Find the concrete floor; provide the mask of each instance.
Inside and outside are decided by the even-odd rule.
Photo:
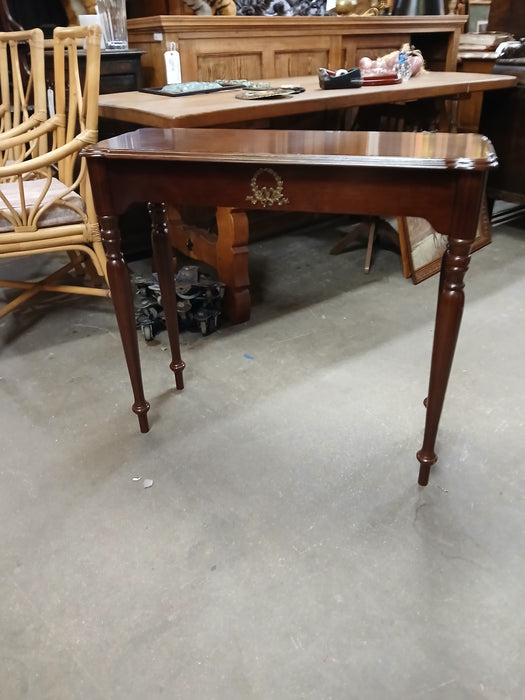
[[[140,435],[110,301],[67,297],[37,300],[0,322],[2,421],[0,503],[3,531],[0,559],[0,700],[243,700],[522,699],[525,695],[524,383],[525,229],[524,221],[495,228],[492,244],[474,254],[467,280],[467,305],[438,441],[439,459],[427,488],[418,487],[415,453],[421,444],[437,277],[415,286],[403,278],[398,255],[378,249],[370,275],[363,275],[364,250],[328,256],[339,232],[296,233],[252,244],[253,320],[204,338],[197,334],[183,334],[186,390],[175,393],[164,334],[141,346],[146,392],[151,404],[151,432]]]

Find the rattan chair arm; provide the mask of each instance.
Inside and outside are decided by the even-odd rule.
[[[33,114],[26,120],[22,123],[6,131],[0,133],[0,145],[5,140],[24,134],[31,129],[35,129],[40,125],[46,123],[47,119],[46,112],[39,114]]]
[[[98,136],[98,132],[93,130],[85,130],[79,134],[73,139],[64,145],[51,150],[44,154],[19,163],[10,164],[0,167],[0,181],[5,179],[14,177],[32,172],[36,172],[44,168],[56,165],[61,160],[79,151],[86,146],[97,142]]]
[[[21,129],[22,125],[0,135],[0,151],[2,151],[31,142],[41,137],[54,132],[59,127],[65,125],[65,117],[62,115],[55,115],[42,123],[38,123],[32,127],[29,126],[29,119],[25,124],[27,125],[25,129],[19,133],[12,133]]]

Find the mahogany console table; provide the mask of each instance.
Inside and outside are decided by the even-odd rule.
[[[118,218],[132,202],[147,201],[152,218],[152,246],[160,285],[172,355],[170,366],[174,372],[177,388],[182,389],[184,364],[180,354],[172,258],[165,216],[165,203],[224,207],[225,229],[232,230],[245,209],[260,209],[376,215],[379,201],[384,215],[426,217],[436,230],[448,235],[448,247],[443,260],[438,299],[423,445],[417,456],[420,463],[419,484],[427,485],[431,466],[436,462],[435,441],[464,305],[463,279],[469,263],[470,248],[475,235],[489,169],[498,163],[490,141],[477,134],[291,131],[285,130],[177,129],[142,129],[84,148],[108,261],[108,276],[134,396],[134,408],[142,433],[149,430],[147,415],[149,407],[144,395],[130,281],[121,246]],[[242,260],[247,255],[246,245],[235,248],[233,255]]]

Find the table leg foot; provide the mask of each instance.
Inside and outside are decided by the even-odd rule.
[[[133,412],[137,415],[139,423],[140,432],[145,433],[149,432],[149,426],[148,422],[147,413],[150,407],[149,403],[146,402],[145,405],[138,406],[137,404],[133,404],[132,408]]]
[[[437,456],[434,452],[429,455],[425,455],[421,449],[417,454],[417,458],[420,463],[420,467],[418,480],[418,484],[422,486],[426,486],[428,484],[431,467],[437,462]]]
[[[251,312],[251,298],[249,289],[239,290],[228,290],[226,291],[225,302],[225,315],[231,323],[235,324],[244,322],[249,320]]]
[[[183,372],[186,364],[182,361],[177,363],[171,362],[170,364],[170,368],[174,373],[175,377],[176,389],[180,390],[184,389]]]

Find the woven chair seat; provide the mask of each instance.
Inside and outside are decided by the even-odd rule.
[[[85,213],[86,209],[83,198],[73,191],[61,197],[68,188],[59,181],[53,177],[42,202],[37,209],[41,210],[48,202],[51,206],[38,217],[38,228],[44,228],[81,223],[85,220],[80,212]],[[0,183],[0,191],[20,218],[19,226],[26,226],[27,214],[34,207],[42,193],[49,183],[45,180],[37,179],[23,181],[25,207],[26,211],[24,215],[20,194],[19,182]],[[16,230],[12,223],[6,218],[6,214],[13,218],[13,214],[0,198],[0,234]]]

